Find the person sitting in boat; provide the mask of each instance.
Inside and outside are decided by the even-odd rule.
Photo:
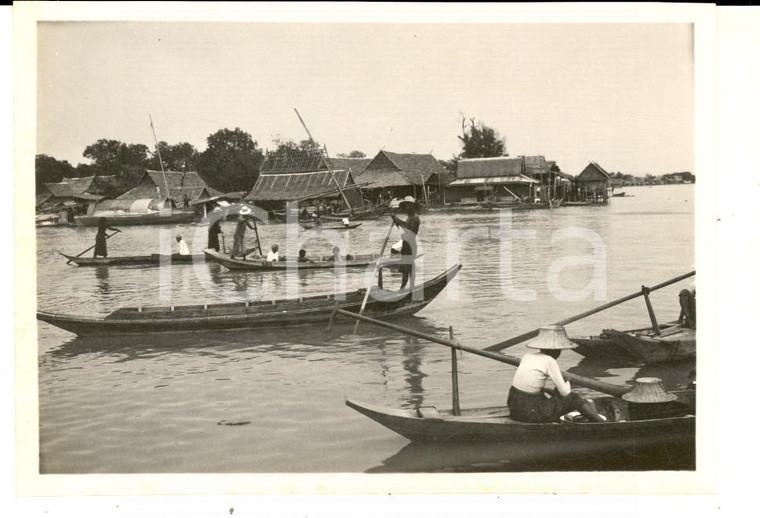
[[[266,257],[266,261],[272,263],[270,262],[275,262],[279,261],[279,257],[278,250],[279,248],[277,244],[272,244],[271,249],[268,253]]]
[[[417,236],[420,225],[420,219],[418,215],[419,205],[413,196],[406,196],[399,204],[399,208],[407,213],[406,221],[395,215],[391,215],[396,226],[402,229],[402,235],[403,243],[401,251],[402,259],[402,264],[398,267],[402,275],[400,290],[404,289],[412,276],[414,271],[414,258],[417,254]],[[415,281],[412,279],[412,287]]]
[[[254,227],[247,216],[251,214],[251,209],[248,207],[244,207],[240,209],[233,239],[233,245],[231,253],[231,258],[240,257],[245,258],[246,252],[244,243],[246,230],[248,228],[253,229]]]
[[[692,329],[696,329],[696,288],[694,283],[689,287],[691,288],[681,290],[679,294],[679,301],[681,309],[678,321],[686,328]]]
[[[306,256],[306,250],[304,249],[300,249],[299,251],[298,260],[296,260],[300,263],[313,263],[314,261],[310,259]]]
[[[121,230],[108,226],[106,217],[100,217],[98,225],[98,230],[96,236],[96,240],[93,258],[98,257],[103,257],[108,257],[106,239],[111,236],[107,236],[107,229],[116,232],[121,232]]]
[[[186,243],[183,239],[181,235],[176,235],[176,239],[178,243],[179,251],[178,250],[179,255],[190,255],[190,251]]]
[[[548,326],[540,329],[538,337],[527,344],[528,348],[538,350],[526,353],[522,358],[516,372],[509,392],[507,404],[510,410],[511,418],[519,421],[535,423],[545,423],[558,421],[561,416],[573,411],[578,411],[590,421],[597,422],[604,421],[589,402],[585,401],[578,393],[571,391],[570,383],[564,380],[559,366],[557,362],[562,350],[576,348],[577,344],[571,342],[562,326]],[[551,380],[556,388],[551,398],[544,394],[547,380]]]
[[[349,227],[350,225],[349,217],[348,219],[347,217],[342,219],[342,225],[345,227]]]
[[[309,220],[310,218],[310,216],[305,206],[300,213],[300,218],[302,221],[305,220]]]
[[[220,247],[219,242],[219,237],[222,233],[220,226],[220,221],[216,219],[210,226],[208,232],[208,237],[207,248],[219,251]]]
[[[332,249],[333,254],[332,255],[328,260],[329,261],[340,262],[341,260],[340,248],[336,246]]]

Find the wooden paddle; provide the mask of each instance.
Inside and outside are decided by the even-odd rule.
[[[360,310],[359,315],[362,315],[367,303],[371,288],[375,278],[376,277],[381,266],[382,258],[392,232],[395,225],[395,221],[392,221],[389,229],[381,248],[377,262],[376,260],[374,271],[364,297]],[[359,320],[357,320],[354,329],[353,333],[356,334],[359,326]]]
[[[563,326],[604,310],[641,296],[649,292],[657,290],[695,275],[695,271],[690,272],[679,276],[654,286],[615,300],[593,309],[584,312],[580,314],[554,323],[553,325],[561,325]],[[488,351],[499,351],[518,344],[522,342],[538,335],[540,329],[535,329],[528,332],[488,347],[483,350]]]
[[[93,245],[79,254],[73,257],[79,257],[96,247],[98,245]],[[110,234],[106,234],[106,239],[108,239],[116,234],[121,232],[120,230],[116,230],[116,231]],[[71,260],[72,259],[68,260],[66,264],[69,264],[73,261]]]
[[[335,308],[333,312],[347,317],[366,322],[443,345],[515,366],[519,366],[520,358],[499,353],[465,346],[454,340],[446,339],[375,319],[358,314]],[[611,384],[590,378],[573,374],[565,371],[561,371],[564,378],[572,383],[603,393],[618,397],[628,392],[631,388]]]

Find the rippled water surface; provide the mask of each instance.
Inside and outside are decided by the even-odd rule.
[[[39,347],[40,467],[41,473],[288,472],[472,471],[549,469],[541,463],[500,447],[459,447],[442,452],[437,447],[415,445],[346,407],[344,397],[388,407],[451,406],[450,349],[366,325],[354,337],[351,325],[339,325],[330,333],[321,326],[242,332],[202,333],[121,338],[80,338],[42,322],[38,325]],[[606,207],[574,207],[513,213],[423,214],[420,236],[423,255],[418,276],[433,277],[455,262],[464,265],[455,282],[417,316],[401,319],[398,324],[446,337],[450,325],[461,342],[480,348],[578,313],[693,269],[693,185],[626,188],[631,197],[615,198]],[[91,268],[68,265],[58,251],[75,254],[94,244],[95,229],[38,228],[38,308],[95,317],[124,306],[255,300],[356,289],[366,285],[367,271],[350,271],[338,277],[327,271],[296,273],[233,273],[216,264],[181,265],[168,268]],[[329,254],[333,236],[345,252],[377,253],[388,229],[388,219],[367,222],[352,232],[316,235],[284,224],[259,227],[263,246],[276,242],[283,248]],[[466,353],[458,357],[462,407],[503,405],[515,368]],[[179,232],[196,252],[204,248],[206,227],[199,225],[174,227],[126,227],[108,242],[110,256],[169,253]],[[683,384],[694,364],[643,368],[619,360],[592,361],[566,351],[559,360],[565,370],[621,385],[643,375],[659,375],[668,389]],[[568,326],[569,335],[592,335],[604,328],[646,327],[649,321],[643,301],[638,299]],[[660,322],[678,317],[677,293],[687,281],[653,293],[652,300]],[[620,459],[587,466],[577,458],[550,465],[556,469],[621,469]],[[581,292],[594,278],[594,266],[587,259],[596,253],[603,268],[599,290],[591,294]],[[226,223],[223,229],[230,247],[233,228]],[[509,353],[522,355],[525,346],[515,346]],[[638,459],[635,468],[646,468],[646,460]],[[386,288],[399,280],[388,276]]]

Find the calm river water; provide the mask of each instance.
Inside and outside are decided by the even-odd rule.
[[[415,445],[347,407],[344,397],[388,407],[451,406],[450,349],[363,324],[355,337],[350,324],[336,327],[330,335],[322,326],[247,332],[200,333],[121,339],[83,339],[41,322],[38,326],[39,373],[40,473],[191,473],[477,471],[564,469],[648,469],[647,458],[626,466],[621,459],[569,459],[546,466],[524,451],[511,451],[506,447],[447,447],[445,454],[438,448]],[[692,185],[626,188],[629,197],[615,198],[605,207],[574,207],[513,213],[431,214],[422,215],[420,276],[429,279],[457,261],[464,266],[453,284],[422,312],[397,323],[444,337],[452,325],[457,339],[470,346],[483,347],[566,317],[692,270],[694,259],[694,189]],[[330,272],[280,273],[233,273],[214,263],[166,268],[91,268],[68,265],[56,251],[76,254],[94,243],[95,229],[38,228],[38,308],[87,315],[103,315],[122,306],[253,300],[315,294],[366,286],[366,271],[351,271],[336,279]],[[459,357],[461,403],[463,407],[503,405],[515,368],[466,353]],[[204,249],[206,228],[200,224],[175,227],[126,227],[108,242],[110,256],[171,252],[179,232],[195,252]],[[572,372],[623,385],[642,375],[658,375],[668,389],[685,383],[692,364],[643,368],[617,360],[591,361],[569,351],[560,358],[561,365]],[[567,326],[570,336],[591,335],[605,328],[647,327],[649,320],[642,298]],[[259,227],[262,245],[295,243],[314,253],[330,253],[330,236],[320,236],[280,224]],[[386,218],[337,235],[343,250],[356,253],[378,252],[389,225]],[[652,300],[660,322],[676,319],[679,312],[677,294],[688,280],[654,293]],[[528,350],[521,345],[508,350],[516,356]],[[233,228],[223,227],[229,248]],[[593,281],[596,292],[582,291]],[[386,287],[399,279],[387,276]]]

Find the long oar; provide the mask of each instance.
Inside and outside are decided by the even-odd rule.
[[[90,247],[74,257],[79,257],[91,250],[97,246],[97,244]],[[120,232],[121,231],[116,231],[110,234],[106,234],[106,239],[108,239],[113,236]],[[69,264],[73,261],[71,260],[72,259],[68,260],[66,264]]]
[[[520,358],[503,354],[465,346],[456,341],[437,337],[393,324],[336,308],[334,311],[338,314],[376,325],[450,347],[515,366],[519,366]],[[563,378],[573,383],[603,393],[618,397],[628,392],[631,388],[615,385],[562,371]]]
[[[392,221],[389,229],[381,248],[379,256],[375,264],[374,271],[364,297],[360,310],[359,315],[361,315],[365,309],[372,286],[380,268],[384,253],[394,227],[395,223],[396,222]],[[359,320],[357,320],[353,331],[356,335],[359,325]]]
[[[554,325],[566,325],[589,316],[638,297],[644,295],[645,290],[643,289],[638,292],[629,295],[615,300],[593,309],[584,312],[580,314],[554,323]],[[499,343],[495,344],[484,349],[486,351],[499,351],[509,347],[513,346],[538,335],[539,329],[535,329],[531,331]],[[695,275],[695,270],[688,273],[677,277],[654,286],[648,289],[649,292],[657,290]]]

